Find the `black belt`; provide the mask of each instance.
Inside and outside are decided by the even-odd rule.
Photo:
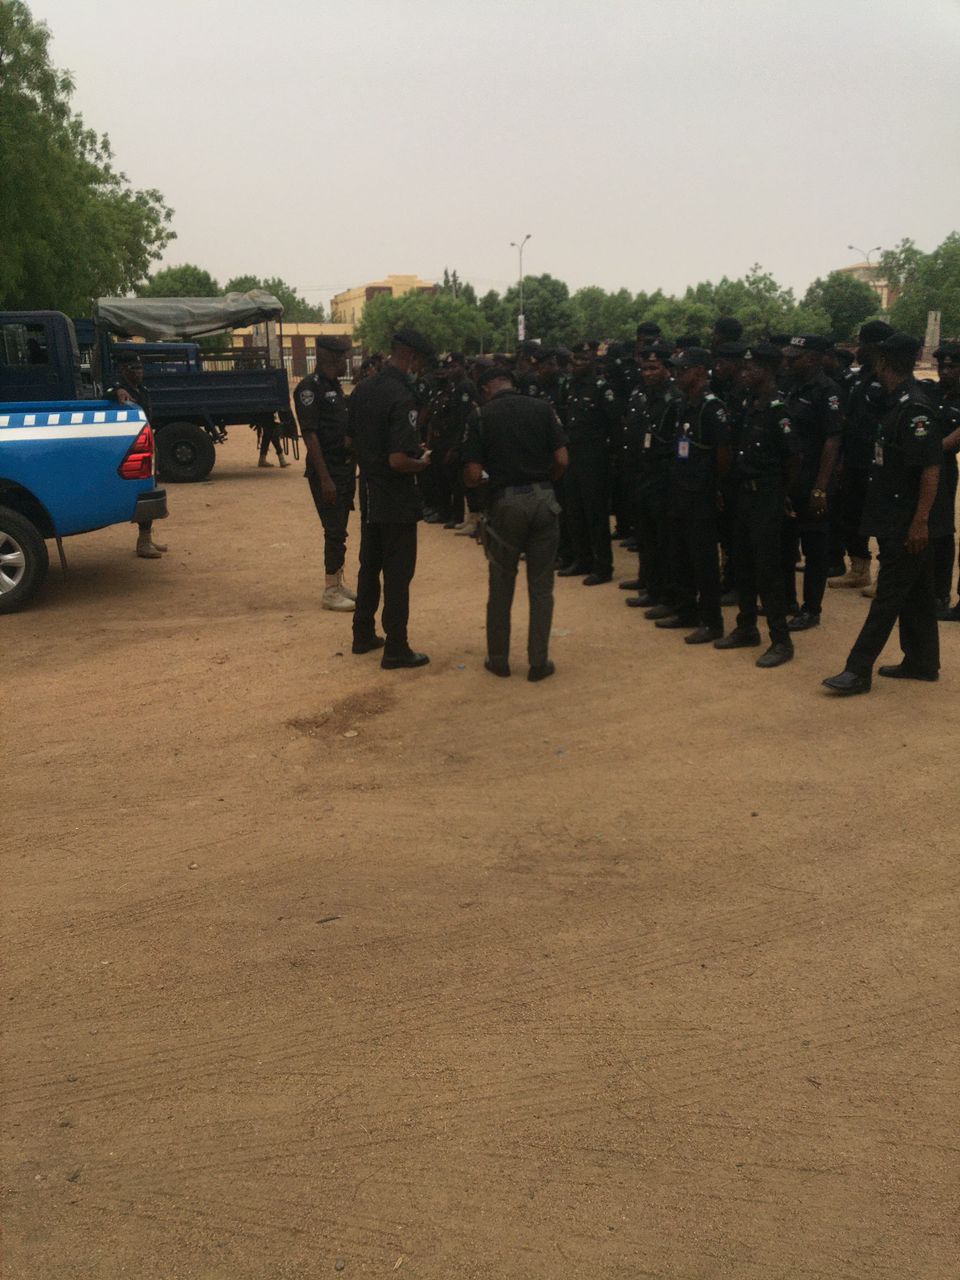
[[[541,490],[553,492],[553,486],[548,482],[535,482],[531,483],[505,486],[497,490],[497,497],[501,496],[521,494],[530,494]]]

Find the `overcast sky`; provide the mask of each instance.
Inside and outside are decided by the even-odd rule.
[[[889,247],[907,235],[929,250],[960,225],[960,0],[389,0],[165,0],[160,6],[117,0],[30,0],[33,13],[51,27],[53,60],[76,76],[75,107],[92,127],[109,134],[120,166],[137,186],[158,187],[174,210],[176,232],[165,263],[196,262],[224,282],[233,274],[281,275],[314,301],[394,271],[438,279],[447,265],[483,292],[515,281],[518,258],[509,241],[533,234],[524,254],[525,273],[549,272],[577,286],[676,291],[699,280],[742,275],[756,261],[801,292],[814,277],[857,260],[847,245]]]

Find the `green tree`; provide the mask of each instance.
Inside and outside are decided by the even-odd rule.
[[[193,264],[188,263],[159,269],[142,285],[136,291],[138,296],[159,298],[170,297],[211,297],[220,296],[222,292],[219,285],[209,272]]]
[[[926,254],[916,248],[912,241],[904,241],[894,250],[881,256],[881,263],[889,283],[899,292],[890,309],[890,322],[898,329],[922,338],[925,334],[928,311],[941,311],[941,330],[944,335],[960,334],[960,232],[952,232],[932,253]]]
[[[808,288],[804,298],[804,305],[825,312],[830,320],[830,336],[836,341],[844,341],[854,336],[859,327],[867,318],[875,313],[878,307],[877,293],[869,284],[857,279],[847,272],[833,271],[824,279],[817,278]]]
[[[310,304],[294,288],[278,277],[262,279],[254,275],[242,275],[233,278],[227,282],[224,291],[248,292],[254,289],[264,289],[278,298],[284,309],[283,321],[300,322],[321,322],[326,318],[323,304]]]
[[[396,297],[386,294],[376,295],[367,304],[355,332],[356,339],[368,350],[388,351],[393,333],[402,326],[413,326],[429,338],[438,351],[463,350],[471,354],[479,351],[485,334],[484,318],[479,308],[451,294],[442,291],[434,295],[415,292]]]
[[[568,285],[546,273],[538,276],[525,276],[523,283],[527,338],[538,339],[545,343],[550,344],[568,341],[571,335],[571,318]],[[504,295],[504,303],[512,321],[513,338],[508,347],[512,349],[516,339],[516,319],[519,312],[519,286],[511,286]]]
[[[69,75],[54,68],[49,56],[50,29],[33,19],[23,0],[2,0],[0,7],[0,196],[2,248],[0,255],[0,304],[12,309],[55,308],[70,314],[86,314],[96,296],[126,294],[142,280],[174,234],[169,227],[172,214],[157,190],[133,190],[124,174],[115,169],[108,138],[89,130],[69,106],[74,84]]]

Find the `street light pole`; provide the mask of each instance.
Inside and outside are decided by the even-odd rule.
[[[518,248],[519,270],[518,284],[519,288],[519,313],[517,323],[518,341],[522,342],[525,338],[525,323],[523,293],[523,269],[522,262],[524,245],[531,237],[532,233],[527,233],[520,242],[510,242],[512,247]]]
[[[882,246],[877,246],[866,251],[852,244],[848,244],[848,250],[857,252],[862,255],[867,266],[871,266],[870,258],[873,253],[882,251]]]

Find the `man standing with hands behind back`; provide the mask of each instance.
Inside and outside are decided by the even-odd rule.
[[[511,372],[495,367],[485,370],[478,381],[483,407],[468,423],[463,449],[465,486],[473,488],[480,484],[485,470],[489,476],[488,507],[485,545],[489,569],[489,592],[486,621],[488,657],[484,667],[496,676],[509,677],[510,617],[520,554],[525,554],[529,600],[528,679],[535,682],[553,675],[555,668],[547,656],[553,611],[554,566],[559,542],[559,508],[552,484],[563,476],[568,460],[565,438],[556,414],[547,400],[520,393]]]
[[[356,596],[344,583],[343,576],[349,512],[353,510],[355,490],[355,466],[347,441],[347,402],[340,384],[351,345],[349,338],[321,336],[316,339],[316,368],[295,389],[293,398],[307,456],[305,472],[324,533],[325,587],[321,604],[325,610],[353,611]]]
[[[415,329],[405,327],[393,335],[391,353],[380,372],[362,381],[348,401],[348,434],[353,443],[360,469],[361,527],[360,562],[353,626],[353,652],[360,655],[383,647],[382,669],[417,668],[430,662],[426,654],[413,651],[408,643],[409,589],[415,572],[417,551],[417,525],[423,513],[416,477],[429,466],[430,454],[420,444],[414,379],[435,356],[431,343]],[[375,621],[381,598],[381,578],[383,597],[382,623],[386,640],[376,634]]]

